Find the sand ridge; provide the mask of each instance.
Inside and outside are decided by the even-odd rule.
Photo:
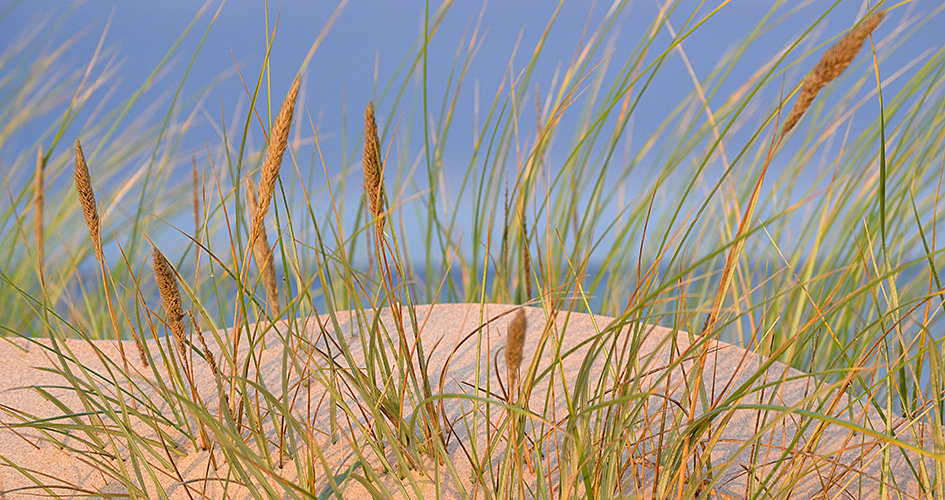
[[[334,323],[326,316],[276,324],[264,334],[265,350],[257,343],[251,377],[277,393],[285,385],[292,394],[292,414],[306,424],[318,451],[297,446],[298,461],[289,446],[279,447],[278,426],[265,420],[261,427],[270,445],[268,457],[247,432],[244,443],[224,443],[225,436],[206,429],[214,454],[199,449],[172,426],[150,426],[142,418],[114,423],[117,444],[96,451],[94,439],[81,433],[62,439],[70,419],[55,405],[36,388],[58,398],[74,413],[104,409],[86,405],[53,369],[60,365],[47,339],[31,345],[24,339],[0,340],[0,468],[0,498],[15,499],[52,495],[61,497],[127,495],[129,487],[116,479],[120,461],[102,457],[96,466],[87,457],[119,453],[127,470],[135,470],[121,433],[171,445],[153,459],[152,476],[133,483],[143,497],[157,498],[157,481],[170,498],[254,498],[246,483],[264,497],[293,498],[286,491],[294,484],[317,496],[331,492],[329,475],[344,488],[345,499],[371,498],[371,490],[352,478],[370,467],[380,481],[395,497],[490,498],[503,494],[493,490],[505,470],[507,410],[475,401],[470,394],[501,399],[506,375],[500,358],[513,305],[452,304],[416,307],[421,343],[428,358],[432,393],[457,395],[436,401],[453,470],[426,458],[421,465],[429,474],[407,485],[382,462],[394,460],[389,450],[361,448],[362,463],[354,448],[366,445],[365,432],[377,432],[377,424],[358,407],[361,396],[347,384],[339,384],[339,396],[351,411],[339,412],[341,425],[332,428],[328,407],[332,404],[318,378],[326,376],[327,352],[341,368],[366,374],[365,352],[358,333],[373,323],[374,317],[341,312]],[[792,449],[790,456],[808,455],[795,480],[763,486],[771,492],[792,490],[795,498],[809,498],[825,489],[837,497],[878,498],[882,473],[881,446],[875,437],[850,430],[851,426],[883,428],[878,413],[846,398],[815,392],[816,380],[775,361],[760,372],[766,360],[741,348],[710,340],[692,350],[688,334],[656,326],[625,325],[611,334],[599,335],[614,319],[583,314],[556,313],[529,307],[522,378],[533,381],[527,410],[537,417],[525,420],[531,450],[541,449],[543,475],[561,492],[581,495],[583,486],[573,460],[558,464],[567,447],[569,424],[594,427],[597,423],[569,418],[567,390],[572,405],[593,406],[595,381],[616,376],[614,368],[631,366],[633,385],[644,410],[633,428],[635,457],[625,472],[626,497],[649,497],[659,474],[654,458],[666,422],[695,420],[707,410],[742,405],[743,409],[719,412],[709,423],[719,429],[710,448],[716,497],[743,498],[749,478],[777,477],[783,450]],[[117,342],[68,340],[67,347],[87,372],[68,362],[68,368],[107,395],[117,390],[103,377],[109,374],[99,355],[118,361]],[[277,477],[245,478],[228,473],[220,446],[256,453],[254,459],[270,459]],[[168,376],[165,367],[145,368],[129,359],[142,394],[170,421],[174,409],[159,396],[159,378]],[[195,358],[193,369],[197,392],[211,414],[219,412],[217,381],[204,361]],[[892,450],[891,471],[903,498],[918,498],[919,485],[901,451]],[[852,425],[828,425],[816,445],[809,444],[819,421],[796,412],[757,409],[778,407],[824,411],[835,401],[834,416]],[[697,367],[704,352],[706,399],[696,398],[696,413],[687,416],[690,392],[685,376]],[[394,339],[399,333],[389,308],[378,316],[378,329]],[[737,402],[726,399],[742,384],[770,385]],[[46,436],[35,427],[16,426],[19,422],[50,418]],[[340,338],[349,345],[351,360],[340,355],[336,346]],[[206,337],[221,366],[223,357],[213,335]],[[636,347],[640,358],[633,363],[618,357]],[[918,447],[932,448],[929,436],[919,436]],[[249,349],[246,335],[238,351],[244,360]],[[491,463],[480,462],[489,446],[494,447]],[[147,350],[160,361],[158,346],[151,340]],[[406,422],[415,415],[409,401],[403,415]],[[317,465],[313,473],[306,472],[306,455]],[[287,364],[283,354],[288,344],[295,358]],[[230,343],[232,330],[216,333]],[[50,438],[61,439],[65,450],[50,442]],[[914,437],[907,433],[898,438],[909,443]],[[474,468],[484,480],[472,481]],[[406,339],[415,337],[407,324]],[[129,341],[124,351],[135,352]],[[918,456],[909,453],[914,467]],[[332,340],[318,334],[324,329]],[[297,485],[299,477],[311,480]]]

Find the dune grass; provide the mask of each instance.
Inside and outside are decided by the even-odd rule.
[[[288,89],[264,88],[272,51],[246,89],[253,107],[201,157],[181,154],[178,96],[164,117],[145,116],[126,128],[126,115],[139,95],[106,113],[96,110],[76,138],[64,133],[114,75],[96,61],[52,84],[31,78],[5,96],[41,95],[39,103],[15,97],[0,102],[0,142],[45,105],[72,102],[35,145],[3,163],[6,201],[0,209],[0,329],[50,353],[81,407],[62,407],[62,418],[38,421],[0,410],[7,428],[31,428],[72,451],[136,498],[167,498],[161,477],[181,477],[175,459],[203,451],[232,486],[246,485],[254,498],[331,498],[355,481],[379,498],[423,497],[423,484],[459,477],[448,443],[452,426],[495,426],[489,447],[474,450],[474,492],[489,498],[629,497],[704,498],[729,464],[712,464],[717,426],[765,392],[756,386],[739,387],[724,401],[707,401],[703,378],[710,339],[725,340],[809,374],[811,398],[804,407],[779,407],[776,401],[756,402],[781,418],[803,418],[815,438],[756,461],[779,464],[748,479],[744,498],[786,498],[810,467],[818,435],[849,408],[840,395],[884,416],[884,427],[866,429],[883,445],[885,462],[897,448],[926,454],[912,468],[923,498],[945,499],[945,440],[943,433],[942,293],[937,221],[945,154],[944,46],[918,56],[896,50],[912,31],[940,19],[940,10],[912,20],[901,5],[873,7],[857,25],[822,27],[829,10],[757,67],[749,81],[728,80],[743,52],[793,11],[779,4],[704,76],[693,75],[693,92],[681,103],[660,102],[667,118],[651,137],[630,141],[632,121],[642,102],[658,98],[661,69],[673,57],[688,63],[687,41],[716,12],[704,9],[685,14],[683,26],[670,25],[688,5],[668,3],[625,61],[609,57],[612,43],[628,43],[614,26],[629,6],[619,2],[587,36],[551,83],[533,79],[546,37],[475,111],[456,105],[481,36],[478,25],[459,48],[443,95],[431,95],[427,52],[450,5],[429,10],[415,51],[405,55],[398,77],[359,100],[366,104],[364,136],[346,147],[344,166],[327,165],[309,108],[324,106],[315,95],[300,100],[300,77]],[[435,346],[413,341],[422,324],[416,305],[446,302],[534,305],[550,318],[578,311],[616,319],[600,326],[587,366],[600,365],[602,375],[546,395],[568,400],[568,415],[550,419],[523,405],[537,380],[555,381],[561,358],[542,371],[522,356],[525,317],[515,312],[502,370],[490,359],[502,387],[471,387],[467,394],[442,393],[442,377],[427,364]],[[698,367],[684,400],[672,402],[690,415],[663,419],[659,436],[647,435],[648,397],[637,378],[655,368],[617,348],[621,327],[660,324],[689,338]],[[457,184],[445,183],[451,124],[475,116],[477,130]],[[356,442],[352,468],[339,473],[321,454],[324,438]],[[554,469],[533,444],[558,424],[568,439]],[[85,340],[100,355],[101,367],[78,365],[67,338]],[[440,401],[467,398],[474,415],[448,422]],[[95,339],[133,340],[136,350],[110,360]],[[260,373],[259,359],[270,350],[285,353],[273,378]],[[53,56],[35,61],[32,74],[53,75],[65,64]],[[330,430],[314,429],[302,411],[329,412]],[[79,494],[50,489],[35,472],[20,470],[54,498]],[[271,126],[257,116],[286,95]],[[180,182],[170,172],[193,162],[192,182]],[[249,130],[264,131],[266,148],[253,150]],[[909,448],[931,428],[932,446]],[[196,381],[202,369],[212,373],[211,390]],[[552,352],[549,329],[535,342]],[[635,468],[656,474],[642,487]],[[423,127],[406,126],[411,112],[421,116]],[[52,401],[63,403],[49,388],[36,387]],[[659,447],[633,446],[659,437]],[[74,171],[75,184],[55,180]],[[15,70],[1,58],[0,75]],[[143,439],[138,424],[158,437]],[[894,486],[878,494],[897,499]],[[881,92],[897,78],[896,93]]]

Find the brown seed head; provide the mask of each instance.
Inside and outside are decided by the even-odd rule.
[[[258,204],[253,216],[250,237],[252,242],[257,238],[262,229],[263,221],[268,212],[286,148],[295,106],[300,84],[300,77],[297,76],[284,101],[270,132],[266,159],[263,164],[258,195]]]
[[[273,315],[279,308],[279,297],[272,252],[264,226],[260,230],[254,244],[253,251],[261,276],[266,293],[268,302]],[[257,200],[255,192],[255,187],[251,179],[247,179],[247,189],[248,209],[250,214],[257,212]]]
[[[385,225],[384,206],[385,192],[383,182],[383,167],[381,157],[381,149],[374,112],[373,102],[369,101],[366,108],[365,117],[363,164],[365,194],[368,207],[375,220],[375,228],[378,235],[382,234]]]
[[[96,206],[96,202],[94,193],[87,164],[79,141],[76,141],[74,178],[79,200],[83,210],[83,212],[97,259],[102,261],[102,245],[100,233],[100,222]]]
[[[246,178],[247,188],[246,190],[247,194],[247,213],[250,221],[257,210],[258,202],[256,195],[256,187],[254,182],[250,178]]]
[[[210,368],[211,372],[215,377],[219,375],[218,369],[214,355],[209,349],[206,343],[205,338],[197,322],[196,318],[191,311],[187,311],[188,314],[191,320],[192,328],[197,334],[198,340],[200,342],[206,360]]]
[[[508,329],[505,351],[506,366],[509,373],[510,392],[515,385],[518,371],[522,361],[522,355],[525,338],[525,333],[527,324],[525,314],[523,309],[519,308],[514,314]]]
[[[824,86],[841,75],[856,57],[864,41],[875,29],[885,16],[886,11],[878,11],[871,17],[852,30],[839,41],[825,52],[821,59],[810,72],[807,76],[793,108],[784,122],[782,136],[788,133],[798,122]]]
[[[185,354],[185,328],[182,320],[184,316],[180,292],[174,270],[161,252],[155,247],[152,253],[155,277],[166,314],[166,323],[176,341],[182,360]]]

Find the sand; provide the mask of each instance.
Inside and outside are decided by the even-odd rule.
[[[340,424],[332,435],[325,389],[317,378],[329,376],[324,354],[331,348],[339,367],[365,369],[357,316],[339,312],[337,325],[322,317],[326,331],[350,344],[351,359],[344,359],[324,338],[315,319],[278,323],[264,334],[265,343],[248,374],[280,398],[286,386],[293,414],[306,426],[318,448],[300,448],[301,461],[279,453],[278,425],[264,417],[261,432],[267,436],[277,477],[255,478],[229,474],[223,449],[237,450],[244,461],[261,460],[255,435],[245,431],[243,443],[226,442],[226,436],[206,429],[211,451],[201,450],[171,426],[150,427],[140,418],[106,420],[113,428],[111,440],[103,434],[91,437],[66,427],[74,418],[87,423],[98,398],[79,398],[60,373],[63,366],[47,339],[33,344],[24,339],[0,339],[0,499],[94,497],[127,497],[129,488],[109,468],[135,470],[126,445],[148,443],[156,451],[131,486],[144,498],[159,498],[157,482],[171,499],[214,498],[293,498],[284,487],[302,476],[313,480],[298,486],[322,499],[331,495],[328,471],[349,499],[371,498],[371,488],[387,488],[395,497],[490,498],[505,496],[493,487],[508,470],[507,445],[508,412],[501,407],[454,396],[437,401],[446,443],[454,471],[427,458],[421,465],[429,474],[413,483],[398,480],[397,467],[387,468],[379,457],[393,460],[391,451],[367,448],[363,432],[379,431],[377,419],[357,408],[365,400],[342,383],[337,403],[349,405],[351,418],[338,410]],[[918,455],[893,449],[884,474],[881,441],[884,425],[879,412],[829,392],[817,392],[815,379],[775,361],[759,372],[766,360],[741,348],[710,340],[690,350],[690,335],[656,326],[625,325],[616,339],[617,350],[594,340],[613,318],[560,312],[552,318],[540,308],[526,308],[527,326],[522,381],[531,382],[527,447],[541,452],[541,470],[557,496],[581,495],[584,487],[573,460],[558,465],[573,429],[592,437],[599,420],[568,420],[568,401],[585,409],[598,402],[580,394],[581,381],[589,381],[591,392],[601,378],[613,376],[605,354],[626,352],[624,346],[639,345],[637,360],[626,385],[627,403],[643,407],[636,421],[613,423],[630,429],[620,446],[634,451],[623,476],[623,498],[651,498],[654,481],[663,480],[655,465],[658,450],[669,454],[668,442],[683,442],[659,431],[699,420],[710,426],[714,442],[695,442],[711,456],[711,498],[744,498],[752,475],[752,491],[766,490],[772,497],[810,498],[828,492],[830,498],[880,498],[880,481],[903,498],[919,498]],[[433,394],[475,394],[501,399],[506,378],[502,350],[513,305],[454,304],[416,307]],[[110,396],[117,392],[106,367],[122,366],[117,342],[70,340],[65,346],[79,363],[64,364],[93,390]],[[146,397],[170,420],[173,408],[160,397],[159,380],[169,380],[153,340],[146,346],[160,368],[143,368],[130,341],[123,343],[140,398]],[[213,415],[219,415],[217,382],[206,362],[194,358],[195,391]],[[927,450],[934,448],[928,432],[918,435],[898,417],[892,416],[897,439]],[[689,388],[701,360],[706,392],[692,404]],[[482,480],[475,482],[469,456],[480,457],[491,444],[493,462],[479,464]],[[802,410],[832,414],[836,420],[823,428],[820,440],[812,441],[820,421]],[[390,310],[382,311],[379,330],[398,335]],[[744,383],[757,389],[735,402],[728,397]],[[531,485],[538,480],[522,461],[524,473],[514,484]],[[365,485],[353,478],[375,474],[378,482]],[[244,332],[239,351],[246,360],[249,336]],[[318,350],[298,348],[300,338],[313,341]],[[926,456],[923,463],[933,478],[936,464]],[[216,337],[232,343],[233,332],[220,331]],[[545,372],[556,355],[562,357],[552,374]],[[307,473],[305,455],[314,458],[315,471]],[[17,424],[48,418],[44,427]],[[360,463],[353,447],[360,447],[367,464]],[[409,400],[403,414],[409,419],[413,405]],[[777,460],[787,448],[789,464]],[[207,333],[208,344],[217,345],[214,335]],[[58,408],[39,388],[60,402]],[[129,382],[120,378],[119,387],[126,390]],[[285,353],[286,337],[293,348]],[[219,361],[220,348],[211,347]],[[756,478],[770,478],[761,486]]]

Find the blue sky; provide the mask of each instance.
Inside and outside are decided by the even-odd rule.
[[[51,27],[66,19],[48,42],[49,48],[78,32],[83,35],[65,60],[79,68],[87,63],[104,32],[104,46],[114,48],[122,67],[112,103],[133,94],[200,9],[201,2],[96,0],[76,3],[53,0],[6,2],[11,9],[0,25],[0,47],[8,47],[13,40],[46,20]],[[311,61],[305,103],[314,115],[321,114],[325,134],[340,133],[342,102],[359,109],[372,92],[376,61],[379,83],[387,83],[423,28],[423,2],[350,0]],[[481,11],[484,41],[466,80],[478,83],[482,95],[490,97],[502,80],[518,39],[517,70],[524,64],[555,9],[556,2],[515,0],[486,3],[463,0],[454,3],[443,25],[432,41],[429,61],[431,94],[439,98],[461,38],[471,32]],[[193,95],[219,75],[228,75],[210,94],[212,101],[204,106],[218,116],[221,103],[232,107],[247,96],[233,70],[237,62],[251,84],[263,60],[267,25],[265,3],[260,0],[229,0],[223,5],[184,87],[184,95]],[[323,1],[287,1],[281,4],[270,1],[268,25],[279,22],[271,57],[272,85],[277,103],[338,3]],[[758,23],[767,9],[768,1],[732,0],[683,44],[697,75],[704,78],[721,56]],[[588,19],[593,30],[610,6],[607,2],[569,1],[564,3],[547,43],[536,81],[549,82],[560,64],[566,64],[573,55]],[[795,9],[799,11],[759,40],[744,57],[743,74],[733,74],[732,82],[742,81],[824,12],[835,2],[786,2],[782,11]],[[173,64],[143,102],[152,102],[177,83],[219,4],[213,1],[173,59]],[[635,44],[657,13],[657,1],[631,1],[620,17],[616,59]],[[862,16],[867,3],[859,1],[840,1],[823,24],[819,39],[842,32]],[[692,84],[676,56],[668,62],[660,91],[671,104],[692,90]],[[469,84],[460,98],[457,138],[471,141],[473,85]],[[700,20],[721,2],[683,1],[670,19],[678,28],[694,10]],[[637,127],[646,130],[658,123],[668,106],[649,98],[635,118]],[[921,49],[943,44],[945,37],[927,26],[909,41]],[[897,8],[893,18],[933,11],[938,2],[922,0]],[[196,145],[213,132],[193,133]],[[670,37],[664,33],[660,40],[665,47]],[[812,57],[803,70],[817,61]]]
[[[279,23],[271,53],[272,100],[277,106],[316,38],[338,5],[334,2],[306,1],[269,2],[268,16],[262,0],[230,0],[221,5],[212,1],[173,57],[171,65],[133,110],[132,115],[153,106],[157,117],[164,116],[170,98],[219,6],[219,13],[183,87],[180,113],[186,115],[198,107],[197,119],[181,144],[177,168],[182,183],[190,178],[190,156],[205,156],[204,143],[219,141],[214,127],[244,111],[249,98],[234,70],[237,64],[252,87],[265,53],[267,28]],[[423,2],[350,0],[310,62],[303,91],[305,122],[309,114],[318,125],[321,144],[329,170],[335,171],[345,149],[351,159],[365,101],[374,95],[376,73],[379,90],[390,80],[402,81],[396,70],[423,29]],[[42,25],[38,38],[48,52],[76,34],[77,42],[61,59],[68,69],[85,67],[101,39],[113,63],[121,65],[105,107],[117,105],[137,90],[201,8],[200,2],[93,0],[75,3],[52,0],[32,0],[0,6],[0,53]],[[461,92],[445,165],[447,175],[462,176],[474,137],[475,88],[486,106],[501,83],[511,60],[515,71],[521,71],[558,4],[553,2],[516,0],[488,2],[458,0],[431,41],[428,65],[431,102],[440,105],[458,45],[469,37],[480,16],[483,41]],[[740,59],[720,96],[737,87],[828,10],[832,10],[814,32],[809,49],[852,27],[867,9],[866,1],[786,1],[779,12],[792,14],[761,36]],[[758,24],[770,4],[766,1],[732,0],[682,44],[698,78],[705,78],[722,56]],[[566,66],[580,43],[586,23],[593,30],[611,6],[609,2],[565,1],[551,31],[534,79],[546,87],[562,65]],[[693,90],[693,84],[678,55],[669,57],[658,81],[634,115],[634,137],[648,138],[673,106]],[[898,5],[877,33],[882,36],[905,19],[926,23],[897,52],[903,54],[880,67],[888,75],[927,50],[940,48],[945,42],[940,21],[926,18],[940,6],[938,0],[919,0]],[[657,14],[656,0],[642,0],[629,3],[618,18],[612,60],[622,63]],[[33,155],[38,136],[51,125],[57,114],[51,111],[0,144],[0,159],[8,166]],[[678,30],[693,12],[701,20],[721,3],[717,0],[703,3],[683,1],[669,20]],[[818,59],[822,48],[788,71],[784,86],[791,87]],[[671,41],[665,27],[657,39],[661,51]],[[258,149],[262,135],[254,123],[251,140]],[[384,117],[390,97],[378,103],[379,115]],[[416,86],[409,88],[406,110],[417,94]],[[777,102],[777,89],[769,88],[765,98]],[[350,136],[342,148],[342,131]],[[412,144],[411,159],[419,154]],[[186,98],[204,96],[198,103]],[[302,135],[312,135],[306,125]],[[265,120],[265,106],[258,109]]]

